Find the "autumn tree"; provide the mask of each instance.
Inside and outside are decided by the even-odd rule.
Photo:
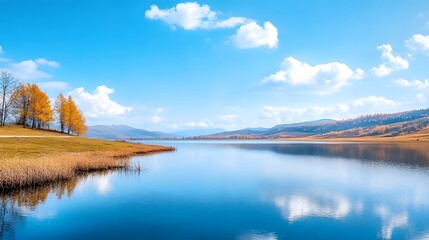
[[[25,127],[26,129],[29,112],[30,98],[30,84],[27,83],[26,85],[22,84],[19,84],[15,91],[13,93],[13,100],[14,98],[13,106],[15,110],[15,114],[18,116],[17,123],[23,125],[24,129]]]
[[[29,90],[30,94],[29,109],[29,116],[32,123],[32,128],[39,128],[37,129],[45,128],[48,124],[54,120],[53,113],[50,100],[46,93],[39,88],[36,84],[30,84],[30,88]]]
[[[69,134],[73,132],[74,133],[78,135],[86,133],[87,129],[86,124],[86,120],[81,110],[78,109],[76,104],[73,98],[69,95],[66,101],[65,108],[65,125],[67,128],[67,133]]]
[[[9,115],[11,106],[13,102],[13,93],[15,90],[17,86],[17,81],[14,76],[10,73],[4,70],[2,70],[0,74],[0,104],[1,102],[0,111],[0,125],[3,126],[5,125],[8,115]]]
[[[67,132],[69,134],[73,133],[79,135],[86,133],[87,129],[86,120],[83,113],[77,106],[72,96],[65,97],[62,93],[58,95],[54,105],[54,109],[52,109],[50,100],[47,94],[43,91],[35,84],[28,84],[19,84],[15,91],[12,93],[13,103],[18,124],[22,124],[24,128],[28,126],[32,128],[49,128],[49,124],[54,120],[54,111],[59,124],[61,133]]]
[[[36,84],[27,84],[26,85],[20,84],[16,90],[13,95],[14,99],[15,112],[18,116],[18,122],[23,125],[24,128],[31,123],[31,128],[45,128],[49,123],[53,121],[53,113],[50,100],[46,93],[39,88]]]
[[[63,94],[62,93],[58,95],[55,101],[55,107],[54,105],[56,116],[57,114],[57,119],[60,126],[60,129],[61,133],[64,133],[65,128],[66,124],[65,125],[66,119],[66,112],[67,100]]]

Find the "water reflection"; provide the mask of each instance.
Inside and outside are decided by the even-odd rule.
[[[110,182],[110,178],[112,178],[108,175],[103,175],[98,178],[96,183],[97,185],[97,192],[102,195],[105,195],[109,193],[112,189],[112,183]]]
[[[376,207],[375,212],[382,220],[382,228],[381,235],[383,239],[391,239],[395,228],[403,228],[407,226],[408,224],[408,213],[404,211],[405,212],[397,213],[392,213],[390,209],[388,207],[384,206],[380,206]]]
[[[309,197],[301,195],[294,195],[288,198],[286,197],[276,197],[274,200],[275,205],[280,209],[282,216],[288,220],[291,223],[295,221],[309,217],[322,217],[338,219],[345,218],[352,210],[352,204],[350,200],[345,197],[340,195],[327,197],[320,199],[312,199]]]
[[[301,156],[317,156],[331,158],[341,158],[361,160],[367,160],[386,163],[389,164],[404,164],[412,166],[427,167],[429,166],[429,144],[425,143],[340,143],[309,143],[267,144],[229,144],[230,147],[236,147],[249,150],[271,151],[281,154],[285,154]]]
[[[238,237],[238,240],[276,240],[278,239],[275,233],[247,233],[249,234],[244,234]]]
[[[72,238],[153,239],[353,239],[372,239],[376,238],[391,239],[425,239],[429,231],[429,172],[427,167],[418,167],[427,161],[424,145],[404,145],[403,154],[411,157],[404,160],[407,164],[391,164],[389,157],[395,158],[395,151],[402,151],[399,145],[382,144],[378,146],[363,144],[259,144],[252,143],[232,144],[210,144],[178,143],[176,152],[135,158],[133,162],[142,164],[146,169],[144,173],[138,176],[134,173],[108,172],[83,176],[72,180],[49,185],[35,189],[28,189],[1,195],[2,204],[2,237],[17,236],[17,239],[48,238],[59,238],[65,233],[73,233]],[[367,153],[373,150],[380,153]],[[412,154],[413,150],[421,152]]]
[[[54,209],[43,209],[45,210],[34,214],[39,206],[42,206],[47,201],[49,197],[54,196],[58,201],[66,197],[71,197],[75,191],[79,183],[85,181],[89,178],[97,177],[97,188],[100,194],[104,194],[108,192],[110,186],[108,181],[109,175],[112,171],[102,171],[94,173],[81,175],[72,179],[49,183],[40,186],[21,189],[5,193],[0,193],[0,199],[1,203],[0,210],[0,239],[14,239],[15,235],[15,228],[25,223],[26,216],[33,215],[34,218],[43,219],[56,216],[56,213]]]

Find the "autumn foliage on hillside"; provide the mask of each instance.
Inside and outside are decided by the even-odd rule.
[[[59,94],[53,107],[47,94],[35,83],[17,84],[18,81],[8,72],[2,70],[0,78],[0,101],[1,105],[0,114],[0,125],[5,125],[6,121],[13,119],[12,122],[21,125],[25,128],[40,129],[49,129],[51,124],[56,120],[60,127],[61,133],[76,134],[78,135],[86,133],[87,129],[86,124],[86,120],[81,110],[77,106],[74,100],[70,95],[66,98],[63,94]]]

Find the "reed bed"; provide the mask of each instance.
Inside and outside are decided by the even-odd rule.
[[[134,144],[133,147],[108,151],[72,152],[65,152],[55,153],[37,157],[20,156],[16,157],[0,157],[0,192],[5,192],[20,188],[43,185],[52,182],[70,179],[78,175],[86,172],[128,168],[131,156],[148,154],[166,151],[171,151],[175,149],[170,147]]]

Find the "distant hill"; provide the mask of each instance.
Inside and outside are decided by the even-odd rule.
[[[206,136],[202,136],[202,138],[232,138],[230,139],[239,138],[269,138],[277,134],[284,132],[288,132],[291,136],[296,137],[300,137],[308,135],[307,133],[301,131],[297,131],[294,129],[299,129],[305,127],[317,126],[335,122],[335,120],[327,119],[321,119],[321,120],[302,122],[298,123],[277,125],[271,128],[247,128],[240,130],[225,132],[220,133]]]
[[[208,135],[194,138],[197,139],[266,139],[285,138],[308,137],[331,138],[352,137],[381,136],[390,137],[417,133],[426,128],[429,124],[429,109],[416,110],[389,114],[373,114],[361,116],[355,118],[338,121],[327,119],[323,119],[314,121],[290,124],[284,124],[265,129],[261,128],[257,129],[250,128],[239,130]]]
[[[95,138],[111,140],[123,139],[138,138],[169,138],[176,137],[175,135],[167,133],[155,131],[150,131],[142,129],[138,129],[125,125],[97,125],[88,127],[88,133],[84,136],[91,138]]]
[[[181,137],[193,137],[197,136],[214,134],[224,132],[227,130],[219,128],[215,128],[213,129],[193,129],[177,131],[172,133],[173,135]]]

